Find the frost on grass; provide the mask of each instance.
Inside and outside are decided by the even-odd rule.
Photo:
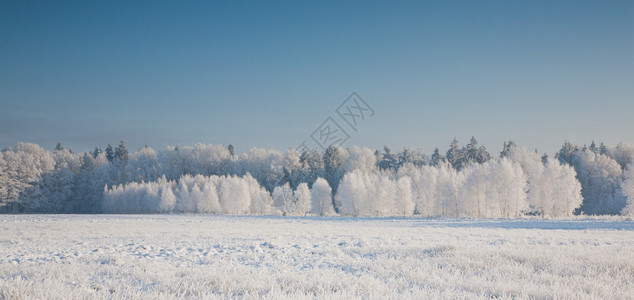
[[[314,218],[294,218],[238,216],[1,216],[0,225],[0,299],[64,298],[293,298],[331,297],[340,298],[603,298],[622,299],[634,295],[634,222],[624,218],[563,220],[470,220]]]

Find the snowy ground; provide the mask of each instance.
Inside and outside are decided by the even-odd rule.
[[[615,299],[632,298],[634,294],[634,222],[627,219],[585,219],[564,221],[544,220],[455,220],[330,218],[301,218],[193,215],[159,216],[82,215],[78,216],[50,215],[0,216],[0,298],[215,298],[237,297],[254,298],[311,298],[315,297],[344,298],[598,298]]]

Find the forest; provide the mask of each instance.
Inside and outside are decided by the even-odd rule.
[[[623,143],[613,146],[592,144],[580,146],[565,142],[557,153],[551,156],[518,146],[512,141],[504,142],[502,152],[491,154],[473,138],[464,147],[454,138],[447,151],[437,149],[429,156],[419,149],[411,148],[393,151],[387,146],[380,150],[354,146],[347,148],[332,146],[323,151],[317,149],[301,151],[290,149],[283,152],[271,149],[255,148],[246,153],[235,153],[233,146],[197,144],[193,146],[170,146],[158,152],[146,145],[132,154],[122,140],[118,145],[78,154],[59,143],[52,152],[32,143],[19,143],[0,152],[0,213],[148,213],[257,214],[295,216],[311,215],[512,218],[525,216],[564,217],[575,215],[634,215],[634,169],[632,165],[634,145]]]

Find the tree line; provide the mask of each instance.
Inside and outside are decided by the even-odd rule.
[[[292,149],[282,152],[271,149],[254,148],[245,153],[235,153],[233,146],[197,144],[193,146],[172,146],[158,152],[146,146],[131,154],[123,141],[117,145],[78,154],[59,143],[52,152],[34,144],[22,143],[0,151],[0,213],[195,213],[317,215],[459,217],[517,217],[525,215],[560,217],[576,214],[633,214],[632,199],[634,195],[634,172],[631,168],[634,146],[622,143],[614,147],[603,145],[577,146],[566,141],[553,157],[517,146],[511,141],[504,142],[500,155],[492,155],[473,138],[463,147],[455,138],[443,154],[437,147],[430,156],[419,149],[407,148],[395,152],[386,146],[380,151],[356,146],[345,148],[333,146],[323,151],[316,149],[301,151]]]

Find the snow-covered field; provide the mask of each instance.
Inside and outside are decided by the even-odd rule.
[[[5,215],[0,217],[0,298],[19,299],[50,298],[224,298],[229,297],[262,298],[493,298],[590,298],[625,299],[634,297],[634,222],[628,219],[531,220],[469,220],[340,218],[183,215],[128,216],[116,215]]]

